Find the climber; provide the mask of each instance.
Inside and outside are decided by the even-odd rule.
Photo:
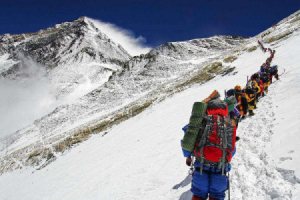
[[[247,99],[249,112],[249,116],[255,115],[255,113],[253,111],[255,106],[256,96],[255,97],[256,93],[256,90],[255,90],[251,87],[252,85],[249,86],[248,84],[243,90],[245,93],[245,95]]]
[[[271,67],[270,70],[270,83],[272,83],[272,79],[274,75],[277,81],[278,79],[279,81],[278,71],[278,67],[279,66],[275,65]]]
[[[183,128],[185,134],[181,144],[184,156],[186,157],[186,164],[192,168],[192,184],[191,191],[193,194],[193,200],[206,200],[209,196],[209,200],[221,200],[225,199],[225,192],[228,188],[229,178],[225,175],[230,171],[231,167],[230,161],[235,153],[236,128],[227,117],[228,117],[228,112],[231,112],[236,102],[236,101],[233,95],[225,101],[227,102],[222,101],[218,92],[215,91],[207,98],[201,102],[197,102],[194,104],[191,118],[198,118],[196,121],[190,120],[190,123]],[[192,131],[199,126],[198,125],[199,120],[202,121],[200,131]],[[205,115],[192,114],[203,111],[206,108]],[[223,138],[227,138],[227,144],[223,142]],[[193,157],[195,157],[195,162],[193,163]],[[200,106],[197,111],[197,105]]]
[[[240,113],[240,114],[242,117],[243,120],[247,115],[248,109],[248,103],[247,98],[243,92],[242,94],[241,86],[237,85],[236,87],[235,85],[235,96],[238,103],[237,108]]]
[[[268,87],[270,83],[270,76],[267,72],[263,72],[263,74],[261,76],[261,80],[263,83],[264,88],[264,92],[262,93],[262,97],[264,97],[268,92]]]
[[[264,72],[266,67],[266,63],[263,63],[260,69],[260,72]]]
[[[257,101],[258,103],[261,92],[260,86],[258,84],[259,75],[256,79],[251,82],[251,87],[254,92],[255,90],[255,96],[254,105],[254,109],[256,109]],[[259,83],[260,85],[260,82]]]

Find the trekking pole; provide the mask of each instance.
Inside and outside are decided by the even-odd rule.
[[[284,70],[279,76],[283,75],[285,72],[285,68]]]
[[[230,200],[230,182],[229,171],[228,174],[228,200]]]

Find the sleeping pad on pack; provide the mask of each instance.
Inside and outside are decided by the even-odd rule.
[[[193,106],[192,113],[189,122],[188,127],[181,144],[182,148],[190,152],[193,152],[196,142],[197,137],[202,124],[203,118],[205,116],[207,108],[207,104],[202,102],[195,102]]]

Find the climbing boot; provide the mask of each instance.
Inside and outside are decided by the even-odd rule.
[[[193,196],[192,200],[207,200],[205,199],[204,198],[193,195]]]
[[[256,114],[251,110],[249,110],[249,116],[252,116]]]

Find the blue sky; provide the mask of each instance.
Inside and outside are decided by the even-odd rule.
[[[209,37],[215,35],[232,35],[253,36],[264,30],[286,17],[300,9],[300,0],[281,1],[283,0],[240,1],[232,0],[229,1],[205,0],[184,0],[178,1],[160,0],[79,0],[68,1],[61,0],[53,0],[45,2],[41,0],[21,0],[7,1],[0,0],[0,21],[0,34],[8,33],[13,34],[29,32],[34,32],[52,26],[58,23],[75,20],[81,16],[86,16],[106,22],[112,23],[120,27],[133,31],[136,37],[143,36],[146,40],[147,45],[153,47],[157,46],[165,42],[176,41],[182,41],[197,38]]]

